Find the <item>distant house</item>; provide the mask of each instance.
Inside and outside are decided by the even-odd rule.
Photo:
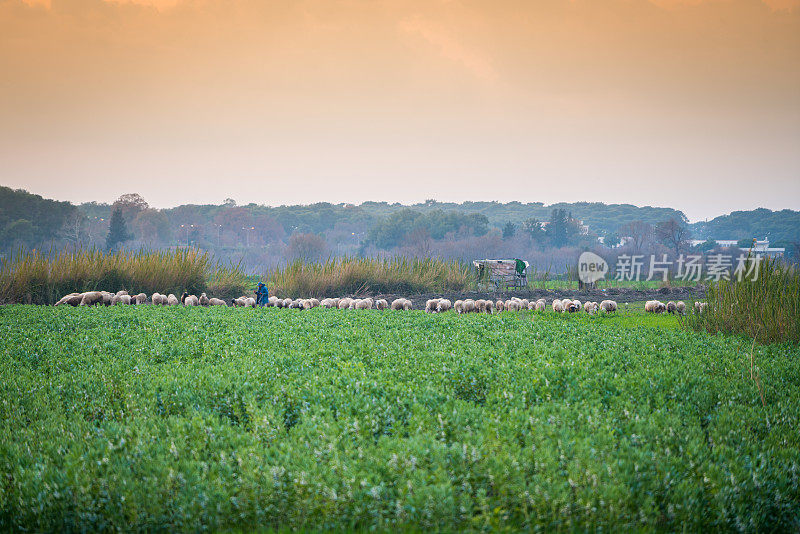
[[[770,247],[769,239],[758,240],[754,237],[752,251],[763,256],[776,257],[784,256],[785,252],[785,248]],[[713,241],[720,247],[726,248],[737,247],[739,240],[726,240],[710,239]],[[704,243],[709,240],[691,240],[691,244],[693,247]]]
[[[577,225],[580,235],[588,235],[589,231],[589,227],[581,220],[577,221]],[[548,221],[544,221],[540,223],[542,229],[544,229],[551,223]]]

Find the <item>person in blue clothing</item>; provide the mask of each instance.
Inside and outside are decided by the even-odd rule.
[[[263,307],[267,304],[269,297],[267,288],[263,282],[259,282],[257,289],[254,291],[256,294],[256,305],[262,307]]]

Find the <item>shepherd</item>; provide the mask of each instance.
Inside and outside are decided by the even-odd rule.
[[[264,307],[267,303],[269,298],[268,290],[263,282],[259,282],[256,290],[253,291],[256,293],[256,306]]]

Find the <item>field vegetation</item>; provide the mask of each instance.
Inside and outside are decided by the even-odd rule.
[[[538,530],[797,531],[800,527],[800,350],[796,344],[753,345],[748,339],[683,329],[675,316],[645,315],[639,305],[624,306],[613,316],[511,313],[495,315],[407,312],[158,307],[68,308],[5,306],[0,313],[0,530],[91,531],[101,530],[300,529],[323,530]]]

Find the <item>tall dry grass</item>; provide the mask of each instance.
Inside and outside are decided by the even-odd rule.
[[[356,257],[341,257],[321,262],[293,262],[268,274],[267,279],[271,294],[310,297],[316,297],[355,294],[401,293],[408,294],[441,291],[461,291],[474,284],[474,274],[470,268],[458,262],[435,259],[416,259],[397,257],[383,259]]]
[[[117,291],[123,288],[133,293],[143,292],[149,294],[157,291],[162,293],[199,292],[212,288],[216,289],[223,298],[242,292],[246,285],[246,276],[236,267],[227,267],[213,264],[207,253],[194,249],[182,249],[132,252],[123,250],[112,254],[106,254],[96,249],[79,249],[75,251],[52,251],[46,254],[36,250],[30,251],[20,250],[0,266],[0,303],[51,304],[67,293],[97,290]]]
[[[758,275],[754,281],[751,277],[743,277],[741,281],[734,277],[730,280],[722,280],[709,286],[707,290],[708,306],[702,314],[689,316],[688,324],[695,329],[716,332],[744,334],[762,343],[780,342],[785,341],[800,342],[800,274],[794,267],[787,265],[776,259],[763,258],[758,269]]]

